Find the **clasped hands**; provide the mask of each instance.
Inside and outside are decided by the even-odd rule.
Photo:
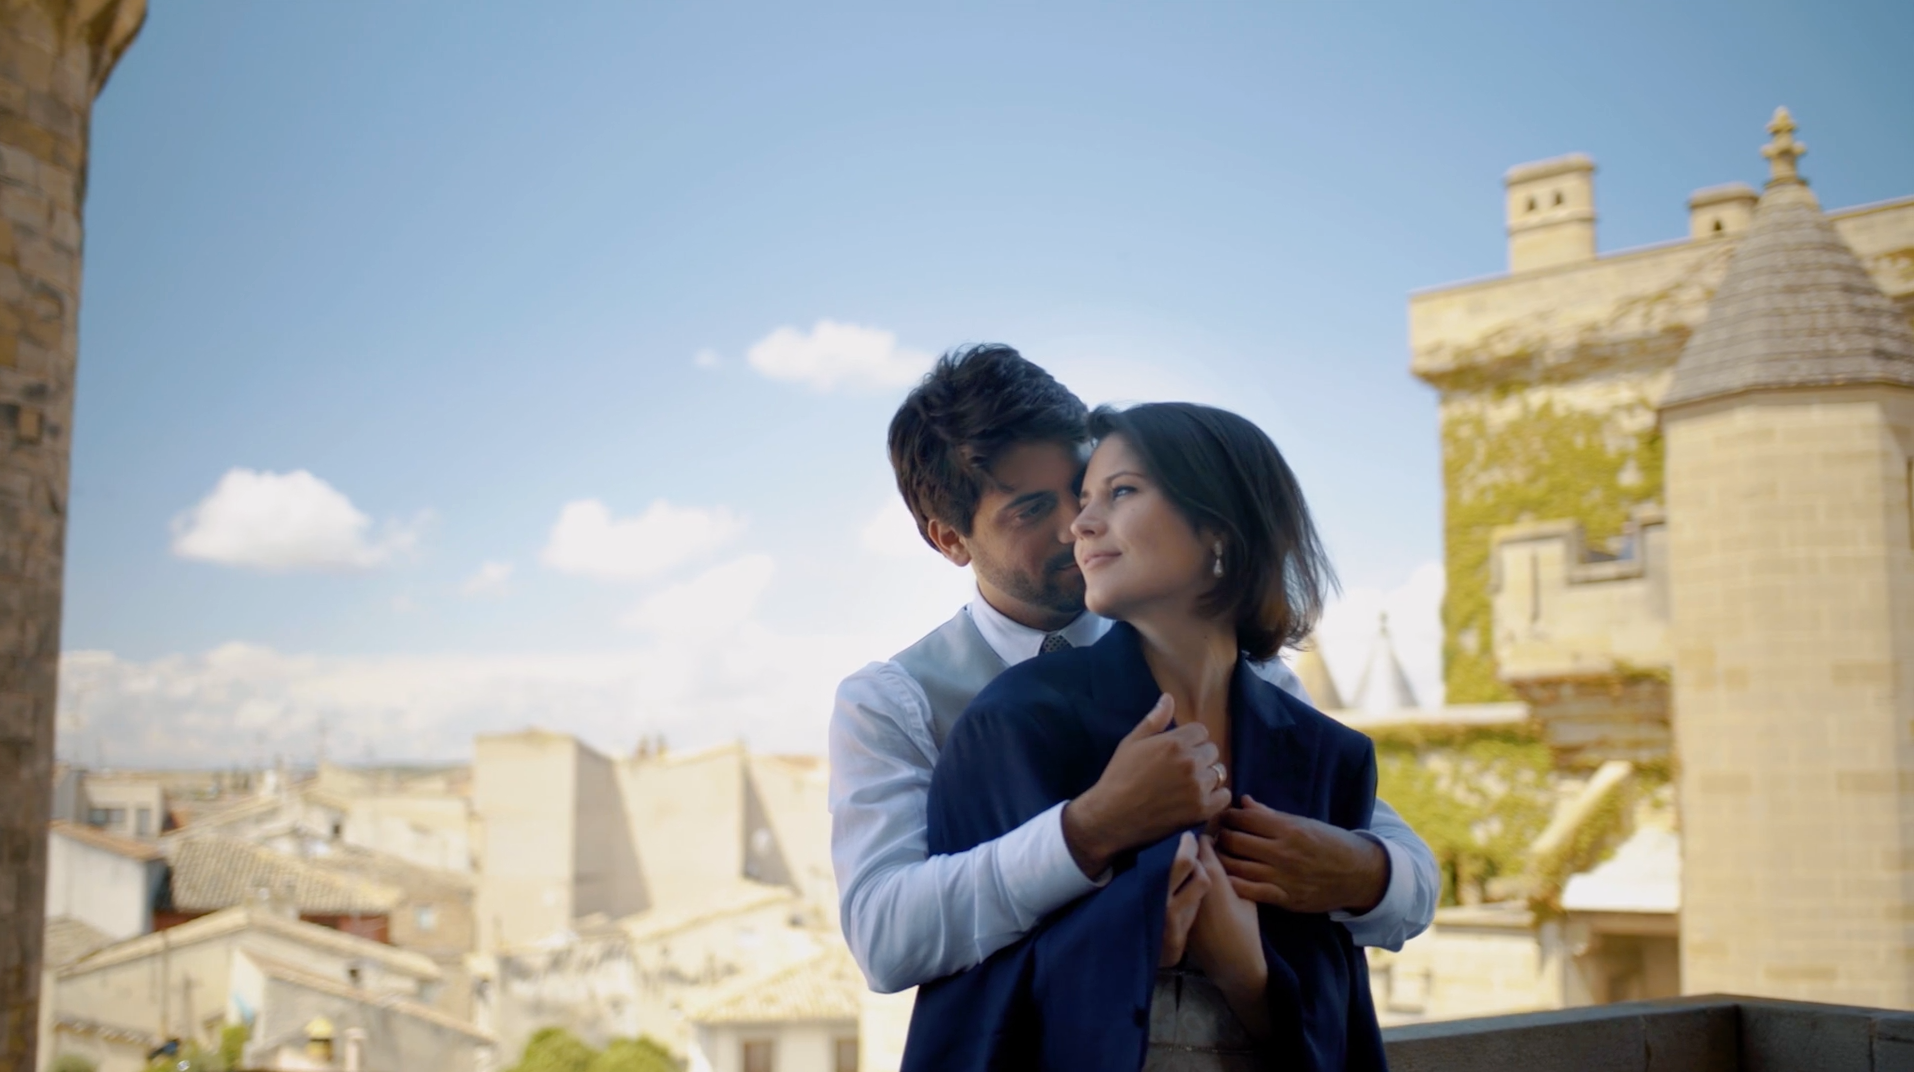
[[[1221,825],[1216,837],[1187,838],[1180,845],[1167,908],[1164,955],[1168,964],[1180,960],[1186,939],[1200,947],[1203,930],[1191,938],[1202,904],[1216,897],[1220,919],[1232,919],[1244,913],[1234,902],[1258,902],[1305,914],[1342,910],[1364,913],[1380,902],[1389,882],[1388,856],[1377,842],[1329,824],[1275,810],[1245,795],[1234,807],[1217,748],[1204,727],[1192,721],[1171,729],[1175,703],[1166,694],[1119,745],[1096,785],[1065,806],[1063,822],[1066,841],[1079,867],[1090,877],[1103,873],[1117,854],[1203,824]],[[1260,955],[1260,941],[1254,938],[1254,905],[1246,906],[1252,942]]]

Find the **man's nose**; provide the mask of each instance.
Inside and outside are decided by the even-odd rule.
[[[1079,506],[1067,505],[1060,510],[1060,518],[1064,523],[1059,535],[1060,542],[1068,544],[1074,543],[1077,536],[1076,528],[1078,520],[1082,512]]]

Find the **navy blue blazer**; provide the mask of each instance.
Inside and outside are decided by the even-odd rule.
[[[973,968],[919,988],[904,1056],[904,1072],[1004,1069],[1137,1070],[1147,1055],[1149,1017],[1176,836],[1120,859],[1109,884],[1048,916],[1024,938]],[[1098,644],[1034,658],[1009,669],[978,695],[954,727],[934,771],[928,809],[930,853],[956,853],[998,837],[1094,785],[1117,746],[1160,697],[1134,628],[1118,622]],[[1387,1069],[1363,955],[1343,926],[1322,915],[1296,914],[1265,905],[1258,910],[1269,975],[1266,993],[1274,1034],[1265,1054],[1269,1067],[1314,1072],[1380,1072]],[[1275,809],[1354,829],[1369,826],[1374,804],[1377,766],[1369,739],[1265,682],[1240,660],[1231,686],[1231,739],[1235,790]]]

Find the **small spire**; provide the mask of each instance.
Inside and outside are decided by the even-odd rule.
[[[1786,183],[1805,183],[1798,171],[1798,159],[1807,154],[1807,146],[1793,137],[1796,126],[1786,107],[1778,107],[1766,129],[1774,136],[1772,141],[1762,149],[1763,155],[1767,157],[1771,166],[1770,186]]]

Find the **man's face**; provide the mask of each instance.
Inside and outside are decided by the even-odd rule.
[[[1016,445],[998,458],[977,508],[969,535],[962,535],[934,520],[929,525],[933,542],[955,564],[973,566],[981,591],[993,607],[1031,628],[1060,629],[1084,610],[1084,581],[1074,557],[1071,527],[1078,509],[1077,493],[1083,467],[1082,450],[1061,443],[1035,442]]]

